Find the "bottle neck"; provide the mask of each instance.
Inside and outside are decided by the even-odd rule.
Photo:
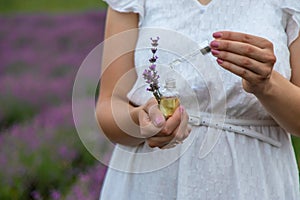
[[[165,81],[165,88],[170,89],[176,89],[176,80],[172,78],[168,79]]]

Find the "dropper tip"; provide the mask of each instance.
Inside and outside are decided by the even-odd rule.
[[[210,52],[211,52],[211,48],[208,46],[205,47],[201,49],[200,48],[200,52],[203,54],[201,55],[205,55]]]

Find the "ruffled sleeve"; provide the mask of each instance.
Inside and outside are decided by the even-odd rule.
[[[124,12],[126,13],[131,12],[139,14],[139,26],[141,25],[144,17],[144,0],[104,0],[112,9],[117,11],[120,12]]]
[[[285,0],[281,1],[281,7],[285,15],[283,21],[284,21],[286,26],[285,28],[288,38],[288,45],[289,45],[299,36],[300,26],[300,0]]]

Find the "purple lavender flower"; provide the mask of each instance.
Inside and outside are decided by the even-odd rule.
[[[51,197],[53,200],[57,200],[61,199],[61,195],[59,191],[55,190],[52,190],[51,193]]]
[[[155,71],[156,67],[156,65],[154,64],[150,66],[149,69]]]
[[[84,199],[90,200],[91,199],[99,199],[99,191],[101,191],[102,184],[106,173],[107,167],[104,166],[100,164],[89,169],[87,172],[80,174],[76,182],[72,187],[70,190],[69,194],[64,198],[65,200]]]
[[[151,63],[155,63],[158,58],[157,56],[153,56],[153,57],[149,59],[150,64]]]
[[[146,83],[147,83],[151,86],[146,90],[150,91],[154,92],[154,91],[159,89],[158,81],[159,77],[157,73],[157,70],[156,72],[154,67],[154,70],[148,69],[150,70],[145,70],[143,74],[144,80],[145,78]]]
[[[155,54],[157,50],[157,48],[153,48],[155,47],[151,48],[152,53]]]
[[[152,42],[151,43],[152,46],[151,51],[153,55],[152,56],[149,60],[149,61],[151,64],[148,69],[145,69],[143,73],[143,77],[145,80],[149,85],[148,89],[146,90],[152,92],[159,104],[160,102],[161,94],[159,90],[159,80],[158,82],[159,77],[158,72],[156,69],[156,64],[155,64],[158,58],[159,57],[155,55],[157,51],[157,49],[159,37],[155,38],[157,39],[150,38]]]
[[[35,191],[31,192],[31,195],[34,200],[41,200],[42,198],[39,192],[38,191]]]
[[[160,38],[158,37],[155,38],[157,39],[153,39],[152,37],[150,38],[152,42],[151,44],[153,47],[157,47],[158,46],[158,42]]]

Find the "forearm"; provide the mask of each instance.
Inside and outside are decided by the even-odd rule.
[[[141,138],[140,129],[138,125],[138,116],[140,107],[134,107],[124,100],[120,98],[115,97],[112,101],[110,98],[97,103],[96,112],[97,119],[101,129],[108,138],[110,140],[115,143],[131,146],[136,146],[144,142],[146,139]]]
[[[277,72],[273,70],[273,73],[271,77],[267,88],[264,93],[255,94],[264,107],[277,122],[282,127],[290,133],[297,136],[300,136],[300,88],[290,82]]]

